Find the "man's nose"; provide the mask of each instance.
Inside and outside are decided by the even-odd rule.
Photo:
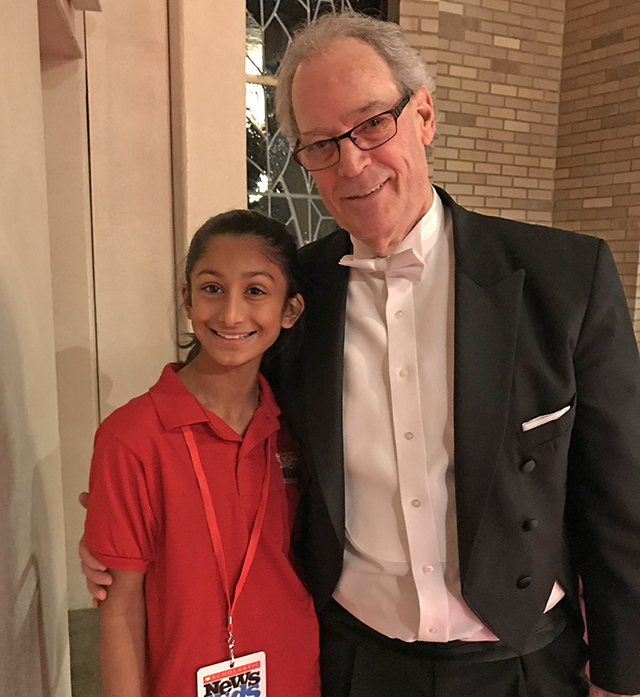
[[[370,162],[370,155],[368,151],[364,151],[359,148],[348,138],[344,138],[340,143],[340,160],[337,165],[339,174],[349,177],[357,176]]]

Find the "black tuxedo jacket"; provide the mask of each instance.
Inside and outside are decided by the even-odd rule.
[[[455,267],[454,458],[462,596],[479,618],[513,649],[521,651],[557,579],[577,606],[578,577],[582,578],[588,623],[592,679],[605,688],[624,693],[640,692],[640,362],[628,310],[612,256],[606,244],[597,238],[475,214],[456,205],[444,191],[438,192],[453,216]],[[303,530],[305,571],[319,610],[330,597],[341,574],[344,536],[344,491],[342,415],[344,328],[349,269],[338,264],[339,259],[352,251],[348,233],[341,230],[301,249],[306,307],[302,348],[284,362],[278,396],[294,433],[305,451],[311,470]],[[562,417],[524,433],[521,424],[538,416],[552,413],[571,405]]]

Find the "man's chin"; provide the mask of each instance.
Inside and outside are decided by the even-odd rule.
[[[354,237],[372,249],[380,256],[384,256],[392,252],[395,248],[402,240],[398,238],[396,229],[393,225],[384,224],[380,221],[372,221],[370,225],[364,225],[359,220],[359,225],[352,230],[345,229]]]

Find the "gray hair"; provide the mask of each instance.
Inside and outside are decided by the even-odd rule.
[[[321,16],[296,32],[283,58],[278,76],[275,105],[276,115],[281,131],[287,140],[293,144],[300,135],[293,110],[292,99],[292,83],[297,68],[311,53],[321,53],[325,46],[336,39],[355,38],[371,46],[385,61],[389,67],[399,90],[403,94],[415,92],[425,85],[431,93],[434,82],[418,53],[408,43],[399,26],[393,23],[378,20],[359,13],[349,11],[337,14],[328,13]]]

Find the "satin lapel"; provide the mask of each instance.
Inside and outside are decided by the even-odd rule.
[[[344,537],[344,481],[343,460],[342,405],[345,317],[349,269],[338,264],[339,258],[351,252],[349,239],[344,232],[342,236],[337,236],[334,244],[328,245],[320,263],[314,264],[314,273],[305,286],[305,300],[308,310],[302,364],[305,396],[308,445],[329,514],[338,539],[342,541]]]
[[[488,218],[477,216],[455,205],[443,191],[438,193],[452,209],[456,268],[455,276],[454,441],[455,474],[460,566],[463,579],[496,470],[505,433],[510,402],[520,308],[525,272],[510,265],[498,237],[492,230]]]

